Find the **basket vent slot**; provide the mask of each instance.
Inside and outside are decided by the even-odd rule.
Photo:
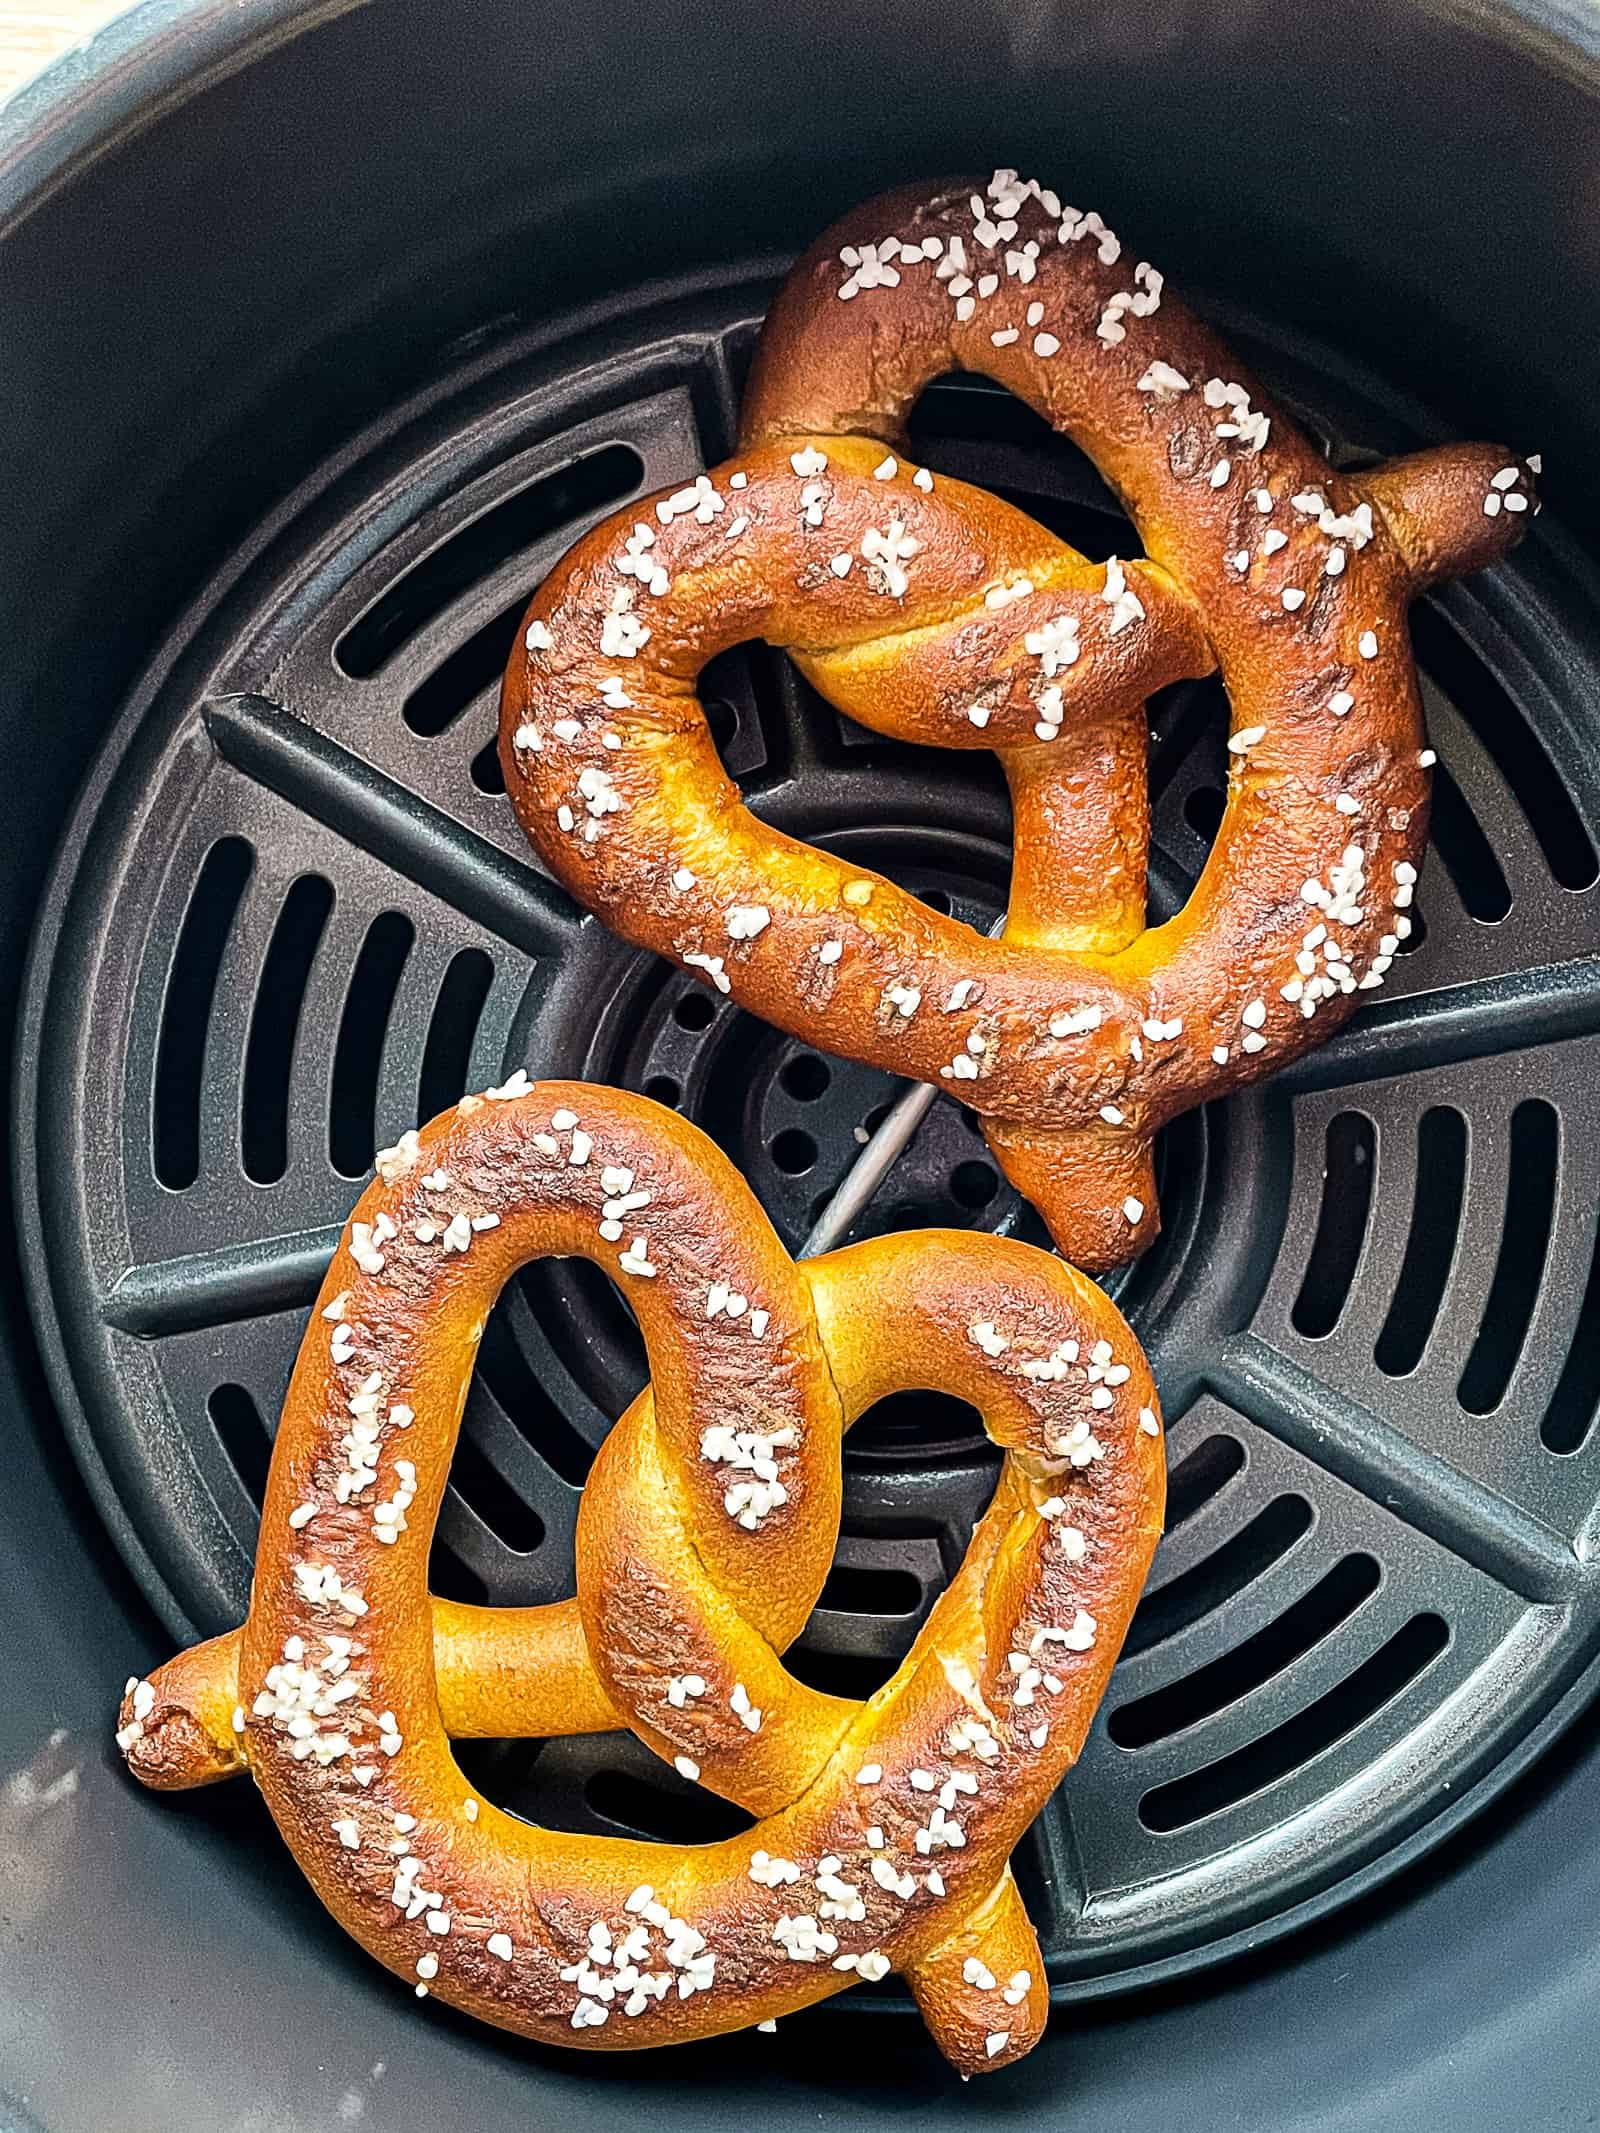
[[[1414,1617],[1343,1681],[1291,1719],[1251,1743],[1181,1779],[1152,1789],[1140,1800],[1140,1819],[1152,1833],[1170,1833],[1228,1808],[1273,1785],[1357,1730],[1407,1689],[1444,1650],[1449,1640],[1448,1626],[1438,1614],[1426,1613]]]
[[[199,1174],[200,1093],[213,1006],[221,965],[254,865],[254,851],[244,839],[228,835],[213,842],[200,867],[182,921],[164,995],[154,1080],[153,1159],[156,1176],[163,1185],[178,1191],[194,1184]]]
[[[334,655],[340,669],[353,680],[374,677],[403,647],[453,603],[521,551],[579,521],[602,513],[641,486],[644,463],[632,446],[612,444],[558,468],[484,512],[403,573],[339,638]]]

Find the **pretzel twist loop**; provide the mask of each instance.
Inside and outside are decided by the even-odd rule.
[[[680,491],[629,506],[582,539],[535,597],[504,682],[500,744],[508,794],[541,859],[622,936],[688,966],[764,1018],[831,1051],[945,1087],[979,1112],[994,1154],[1075,1264],[1102,1269],[1145,1247],[1159,1226],[1151,1151],[1156,1129],[1181,1111],[1275,1070],[1331,1034],[1387,971],[1403,940],[1428,823],[1428,757],[1404,611],[1426,584],[1502,555],[1531,514],[1529,466],[1494,445],[1454,445],[1350,475],[1327,466],[1290,417],[1094,216],[1003,170],[987,185],[910,186],[852,212],[817,243],[783,284],[757,346],[738,455]],[[881,733],[946,748],[994,748],[1013,795],[1016,852],[1007,924],[998,941],[931,911],[879,875],[784,836],[752,815],[720,764],[693,686],[710,656],[755,635],[784,648],[831,703]],[[958,367],[1005,384],[1089,452],[1134,519],[1147,559],[1100,567],[997,498],[918,467],[903,454],[906,415],[928,381]],[[1228,803],[1207,866],[1181,913],[1147,929],[1146,696],[1159,685],[1220,667],[1232,704]]]
[[[118,1737],[135,1775],[158,1787],[205,1782],[248,1766],[299,1865],[337,1919],[392,1972],[481,2018],[544,2040],[621,2049],[703,2036],[769,2018],[896,1967],[906,1972],[941,2047],[964,2073],[1005,2065],[1037,2040],[1048,2008],[1043,1963],[1006,1861],[1022,1831],[1077,1756],[1130,1619],[1159,1531],[1165,1486],[1155,1393],[1133,1336],[1100,1290],[1052,1257],[1010,1240],[935,1231],[878,1240],[796,1266],[727,1158],[691,1125],[637,1096],[515,1077],[386,1150],[329,1270],[287,1394],[268,1481],[249,1620],[127,1688]],[[531,1256],[583,1254],[620,1281],[644,1331],[652,1379],[601,1447],[579,1510],[575,1601],[498,1613],[428,1601],[427,1553],[481,1331],[499,1288]],[[822,1588],[839,1528],[841,1430],[884,1393],[932,1384],[974,1402],[1006,1459],[964,1562],[892,1679],[865,1705],[818,1693],[781,1663]],[[765,1818],[745,1836],[698,1848],[574,1836],[530,1827],[480,1797],[450,1756],[449,1733],[550,1734],[625,1724],[678,1769]]]

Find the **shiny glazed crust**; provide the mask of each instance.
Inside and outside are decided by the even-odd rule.
[[[385,1150],[331,1265],[292,1377],[270,1469],[248,1622],[127,1686],[118,1736],[133,1773],[157,1787],[206,1782],[247,1765],[312,1887],[349,1932],[400,1978],[492,2023],[553,2042],[618,2049],[681,2041],[765,2020],[893,1968],[905,1971],[941,2047],[964,2074],[1006,2065],[1037,2041],[1049,2007],[1043,1964],[1006,1859],[1080,1750],[1141,1589],[1161,1525],[1165,1472],[1154,1388],[1132,1333],[1097,1287],[1049,1255],[1009,1240],[938,1231],[884,1238],[796,1266],[733,1166],[697,1129],[639,1096],[518,1076]],[[507,1614],[429,1603],[429,1544],[483,1324],[504,1281],[532,1256],[586,1255],[622,1285],[646,1336],[652,1383],[605,1440],[579,1510],[576,1600]],[[838,1535],[841,1430],[886,1392],[931,1385],[973,1402],[1007,1458],[965,1560],[892,1680],[865,1705],[819,1694],[780,1660],[820,1593]],[[450,1755],[451,1731],[535,1734],[626,1723],[677,1769],[766,1818],[745,1836],[698,1848],[580,1837],[529,1827],[478,1795]]]
[[[1428,756],[1405,616],[1419,588],[1504,554],[1533,510],[1529,466],[1497,445],[1453,445],[1357,474],[1336,473],[1238,362],[1099,221],[1005,170],[988,182],[907,187],[851,212],[799,262],[774,303],[755,355],[739,454],[686,489],[633,504],[582,539],[534,598],[504,681],[500,744],[508,794],[539,855],[576,896],[625,937],[687,966],[764,1018],[829,1050],[946,1087],[981,1114],[993,1151],[1075,1264],[1102,1269],[1146,1247],[1159,1225],[1150,1148],[1158,1126],[1193,1104],[1261,1078],[1325,1039],[1382,980],[1402,942],[1427,831]],[[879,732],[945,747],[995,749],[1014,798],[1015,858],[1007,928],[997,941],[931,911],[882,877],[785,836],[754,817],[721,767],[694,690],[702,664],[751,636],[785,647],[829,701]],[[1093,565],[1006,503],[917,466],[903,451],[905,417],[926,382],[957,367],[998,379],[1088,451],[1133,516],[1149,560]],[[1146,696],[1163,683],[1220,668],[1233,708],[1228,802],[1211,857],[1189,903],[1164,926],[1146,928]]]

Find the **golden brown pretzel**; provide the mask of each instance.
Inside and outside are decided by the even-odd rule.
[[[1157,1127],[1194,1103],[1263,1076],[1326,1037],[1381,980],[1402,939],[1426,832],[1429,762],[1404,613],[1419,588],[1507,550],[1531,508],[1527,466],[1496,445],[1455,446],[1351,476],[1334,471],[1230,354],[1099,221],[1005,170],[988,182],[902,189],[852,212],[803,257],[780,291],[757,347],[739,455],[679,492],[632,506],[587,535],[539,590],[505,677],[499,745],[510,798],[539,854],[570,890],[627,938],[687,965],[766,1019],[838,1053],[947,1087],[981,1114],[993,1151],[1075,1264],[1103,1268],[1144,1247],[1159,1227],[1150,1147]],[[788,649],[825,697],[879,732],[947,747],[994,748],[1013,793],[1016,852],[1007,928],[997,941],[931,911],[878,875],[785,837],[752,817],[720,765],[693,688],[701,665],[724,647],[757,635]],[[1006,384],[1087,450],[1132,514],[1150,560],[1094,566],[1012,507],[905,459],[902,425],[926,382],[959,367]],[[1143,699],[1155,686],[1217,665],[1232,698],[1230,795],[1211,857],[1184,911],[1146,931],[1147,804]]]
[[[728,1160],[693,1126],[637,1096],[518,1077],[387,1150],[331,1265],[287,1395],[266,1494],[247,1624],[128,1686],[118,1736],[134,1773],[157,1785],[204,1781],[246,1761],[296,1859],[339,1922],[396,1974],[491,2022],[547,2040],[623,2049],[711,2034],[775,2016],[893,1967],[905,1971],[942,2048],[964,2073],[1008,2063],[1037,2040],[1049,2002],[1037,1945],[1006,1863],[1012,1845],[1078,1754],[1136,1602],[1160,1527],[1165,1484],[1155,1394],[1138,1346],[1108,1299],[1070,1267],[1015,1241],[937,1232],[882,1239],[796,1267]],[[520,1658],[491,1611],[428,1606],[427,1551],[481,1330],[499,1287],[530,1256],[582,1253],[622,1282],[645,1335],[653,1381],[601,1448],[579,1511],[576,1602],[514,1618],[548,1675]],[[973,1401],[1008,1456],[964,1562],[891,1681],[865,1706],[807,1688],[779,1660],[820,1592],[838,1532],[841,1428],[888,1391],[933,1384]],[[576,1837],[526,1826],[478,1795],[450,1757],[448,1730],[567,1731],[625,1721],[681,1771],[766,1817],[748,1835],[702,1848]],[[500,1671],[472,1687],[474,1646]]]

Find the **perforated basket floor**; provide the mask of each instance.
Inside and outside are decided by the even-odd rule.
[[[795,1249],[895,1085],[777,1035],[587,920],[535,864],[502,799],[491,738],[499,673],[532,586],[581,529],[620,502],[722,457],[765,284],[733,278],[645,296],[515,345],[463,352],[458,372],[353,446],[232,561],[119,718],[69,834],[35,946],[19,1101],[35,1309],[80,1461],[122,1551],[175,1635],[218,1629],[242,1613],[271,1433],[310,1297],[375,1146],[513,1066],[618,1082],[680,1107],[730,1149]],[[1017,1863],[1059,1993],[1088,1994],[1201,1965],[1352,1893],[1483,1803],[1532,1751],[1596,1649],[1600,1607],[1588,1558],[1599,1496],[1600,925],[1597,593],[1546,520],[1514,563],[1426,604],[1414,624],[1440,770],[1415,934],[1382,999],[1340,1037],[1274,1082],[1175,1126],[1161,1148],[1167,1230],[1148,1260],[1112,1284],[1154,1358],[1171,1423],[1170,1531],[1082,1764],[1022,1846]],[[435,1550],[435,1587],[456,1597],[530,1603],[569,1592],[574,1508],[595,1447],[644,1374],[639,1338],[619,1295],[586,1264],[544,1263],[518,1278],[491,1322]],[[1003,784],[989,760],[908,750],[851,727],[759,645],[721,660],[706,692],[723,755],[761,815],[852,852],[982,926],[1004,906],[1009,826]],[[901,1396],[850,1437],[843,1532],[833,1576],[791,1662],[809,1681],[858,1695],[886,1677],[960,1555],[995,1468],[975,1415],[948,1399]],[[464,1749],[489,1792],[530,1817],[573,1828],[710,1837],[743,1819],[622,1737]],[[1097,556],[1138,546],[1087,464],[1006,395],[954,379],[925,396],[916,441],[930,464],[1003,491]],[[1169,691],[1153,709],[1154,900],[1181,902],[1221,813],[1225,706],[1212,684]],[[868,1212],[875,1230],[937,1220],[1039,1236],[961,1110],[941,1098]],[[1428,439],[1426,413],[1235,317],[1225,324],[1342,463]]]

